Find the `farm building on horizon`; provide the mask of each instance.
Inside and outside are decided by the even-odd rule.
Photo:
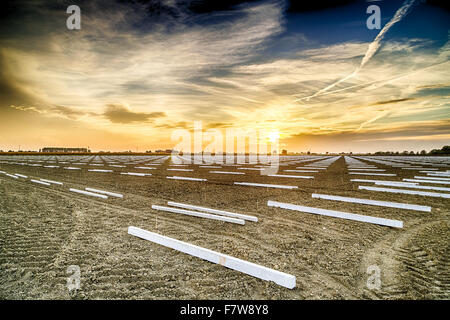
[[[88,153],[91,151],[87,148],[72,148],[54,147],[45,147],[41,149],[40,152],[47,153]]]

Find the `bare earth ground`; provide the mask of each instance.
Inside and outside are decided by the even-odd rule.
[[[350,182],[350,178],[373,179],[366,176],[348,176],[342,156],[325,171],[315,175],[315,180],[291,179],[260,176],[258,172],[248,171],[243,176],[210,174],[209,170],[235,171],[232,167],[220,169],[200,169],[193,164],[194,172],[166,172],[168,162],[157,170],[144,171],[130,167],[109,169],[153,173],[151,177],[124,176],[117,173],[104,173],[1,164],[1,170],[64,182],[64,186],[44,186],[0,175],[0,299],[307,299],[450,299],[450,199],[445,199],[358,190],[358,184]],[[291,290],[126,234],[128,226],[135,226],[227,254],[297,276],[297,287]],[[170,200],[253,215],[260,219],[258,223],[248,222],[244,226],[152,210],[151,204],[165,205]],[[400,229],[267,207],[267,200],[271,200],[401,220],[405,228]],[[346,203],[310,198],[313,192],[433,206],[431,213]],[[111,198],[104,200],[69,192],[69,187],[82,189],[91,187],[125,194],[123,199]],[[70,296],[66,287],[67,269],[72,264],[81,268],[81,287],[75,296]],[[233,181],[242,181],[300,186],[297,190],[282,190],[233,185]],[[369,265],[378,265],[381,271],[381,290],[369,290],[366,284],[369,275],[366,271]],[[415,175],[416,171],[397,169],[376,164],[390,173],[397,173],[399,177],[379,177],[374,179],[397,180]],[[166,179],[167,174],[207,178],[208,182],[175,181]]]

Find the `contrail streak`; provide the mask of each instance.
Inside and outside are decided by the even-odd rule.
[[[389,79],[376,80],[360,84],[349,86],[339,89],[322,93],[321,96],[323,95],[327,95],[339,92],[344,91],[355,88],[372,85],[378,83],[383,83],[378,86],[384,85],[393,81],[400,79],[417,72],[422,71],[438,66],[449,63],[449,61],[445,61],[445,62],[438,63],[422,68],[415,70],[393,77]],[[306,100],[310,97],[302,97],[304,98],[299,98],[293,101],[297,102],[304,100]]]
[[[375,54],[381,46],[381,42],[384,38],[385,35],[390,28],[408,14],[416,2],[416,0],[406,0],[400,8],[396,12],[394,16],[382,29],[378,34],[374,40],[370,44],[362,60],[360,65],[350,74],[341,79],[334,83],[318,91],[312,95],[304,98],[307,100],[314,97],[322,94],[330,89],[356,75],[367,63]]]
[[[381,42],[389,29],[396,23],[400,21],[403,17],[407,15],[412,8],[416,1],[417,0],[406,0],[400,8],[396,12],[394,16],[383,28],[379,33],[375,39],[370,45],[363,59],[359,68],[360,69],[370,60],[377,51],[381,45]]]

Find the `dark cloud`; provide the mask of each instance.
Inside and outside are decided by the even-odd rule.
[[[172,122],[159,124],[155,126],[156,128],[171,129],[189,129],[192,124],[193,123],[188,124],[190,123],[183,121],[180,121],[176,122]]]
[[[424,86],[418,88],[419,90],[413,95],[421,97],[428,96],[439,96],[443,97],[448,96],[450,95],[450,85],[448,84],[436,84],[438,85]]]
[[[118,104],[108,104],[103,116],[109,120],[113,123],[117,123],[126,124],[140,122],[148,122],[155,118],[165,117],[167,115],[163,112],[159,112],[143,113],[134,112],[130,110],[126,107],[122,105]]]
[[[208,13],[220,11],[225,11],[230,10],[239,5],[256,2],[259,0],[249,0],[245,1],[241,0],[194,0],[189,2],[188,8],[191,12],[198,13]]]
[[[5,108],[12,104],[19,105],[29,104],[33,99],[19,86],[15,83],[9,79],[5,78],[0,69],[0,109]]]
[[[375,105],[381,105],[397,103],[406,101],[415,100],[415,98],[404,98],[400,99],[397,99],[381,101],[378,101],[374,103],[370,104],[370,105],[374,106]]]
[[[327,0],[313,1],[309,1],[289,0],[288,12],[294,13],[295,12],[303,12],[323,10],[347,5],[358,2],[357,0]]]
[[[450,11],[450,4],[448,0],[427,0],[422,2],[426,2],[424,3],[434,6],[438,6],[448,11]]]
[[[29,105],[36,101],[36,98],[29,93],[24,87],[21,83],[14,79],[11,69],[12,66],[5,60],[7,60],[4,54],[0,50],[0,109],[8,107],[13,104],[16,105]]]
[[[153,16],[169,16],[173,18],[179,18],[188,12],[195,14],[205,14],[214,12],[227,11],[231,10],[239,5],[261,1],[262,0],[175,0],[171,1],[159,0],[119,0],[119,2],[137,5],[144,5],[147,9],[148,13]]]
[[[211,129],[222,128],[226,128],[233,127],[234,124],[232,123],[218,122],[215,122],[207,124],[205,129]]]

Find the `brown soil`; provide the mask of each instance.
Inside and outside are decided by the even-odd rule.
[[[260,176],[258,172],[247,170],[245,175],[229,175],[209,174],[210,170],[235,171],[233,167],[218,169],[199,168],[193,164],[194,172],[166,171],[167,163],[156,170],[140,170],[131,165],[126,168],[111,167],[115,173],[96,173],[86,171],[89,166],[77,171],[5,164],[0,165],[3,171],[64,182],[63,186],[44,186],[32,183],[27,179],[13,179],[0,173],[0,299],[304,299],[450,299],[450,199],[445,199],[358,190],[358,184],[350,182],[351,178],[394,180],[413,176],[418,172],[377,165],[391,173],[397,173],[398,177],[368,177],[348,175],[342,156],[325,171],[317,174],[313,180],[279,178]],[[297,287],[292,290],[208,262],[129,235],[127,231],[128,226],[135,226],[227,254],[297,276]],[[244,226],[152,210],[151,204],[165,205],[170,200],[253,215],[260,219],[258,223],[248,222]],[[267,207],[267,200],[271,200],[401,220],[405,228],[400,229]],[[431,213],[346,203],[310,198],[313,192],[433,206]],[[82,189],[91,187],[125,194],[123,199],[111,198],[104,200],[69,192],[69,187]],[[75,296],[70,296],[66,287],[67,269],[72,264],[81,268],[81,287]],[[367,268],[372,264],[381,268],[381,290],[367,289]],[[286,190],[232,185],[235,181],[296,185],[300,189]],[[177,181],[165,179],[170,175],[208,178],[208,182]],[[120,170],[153,173],[150,177],[119,175]]]

